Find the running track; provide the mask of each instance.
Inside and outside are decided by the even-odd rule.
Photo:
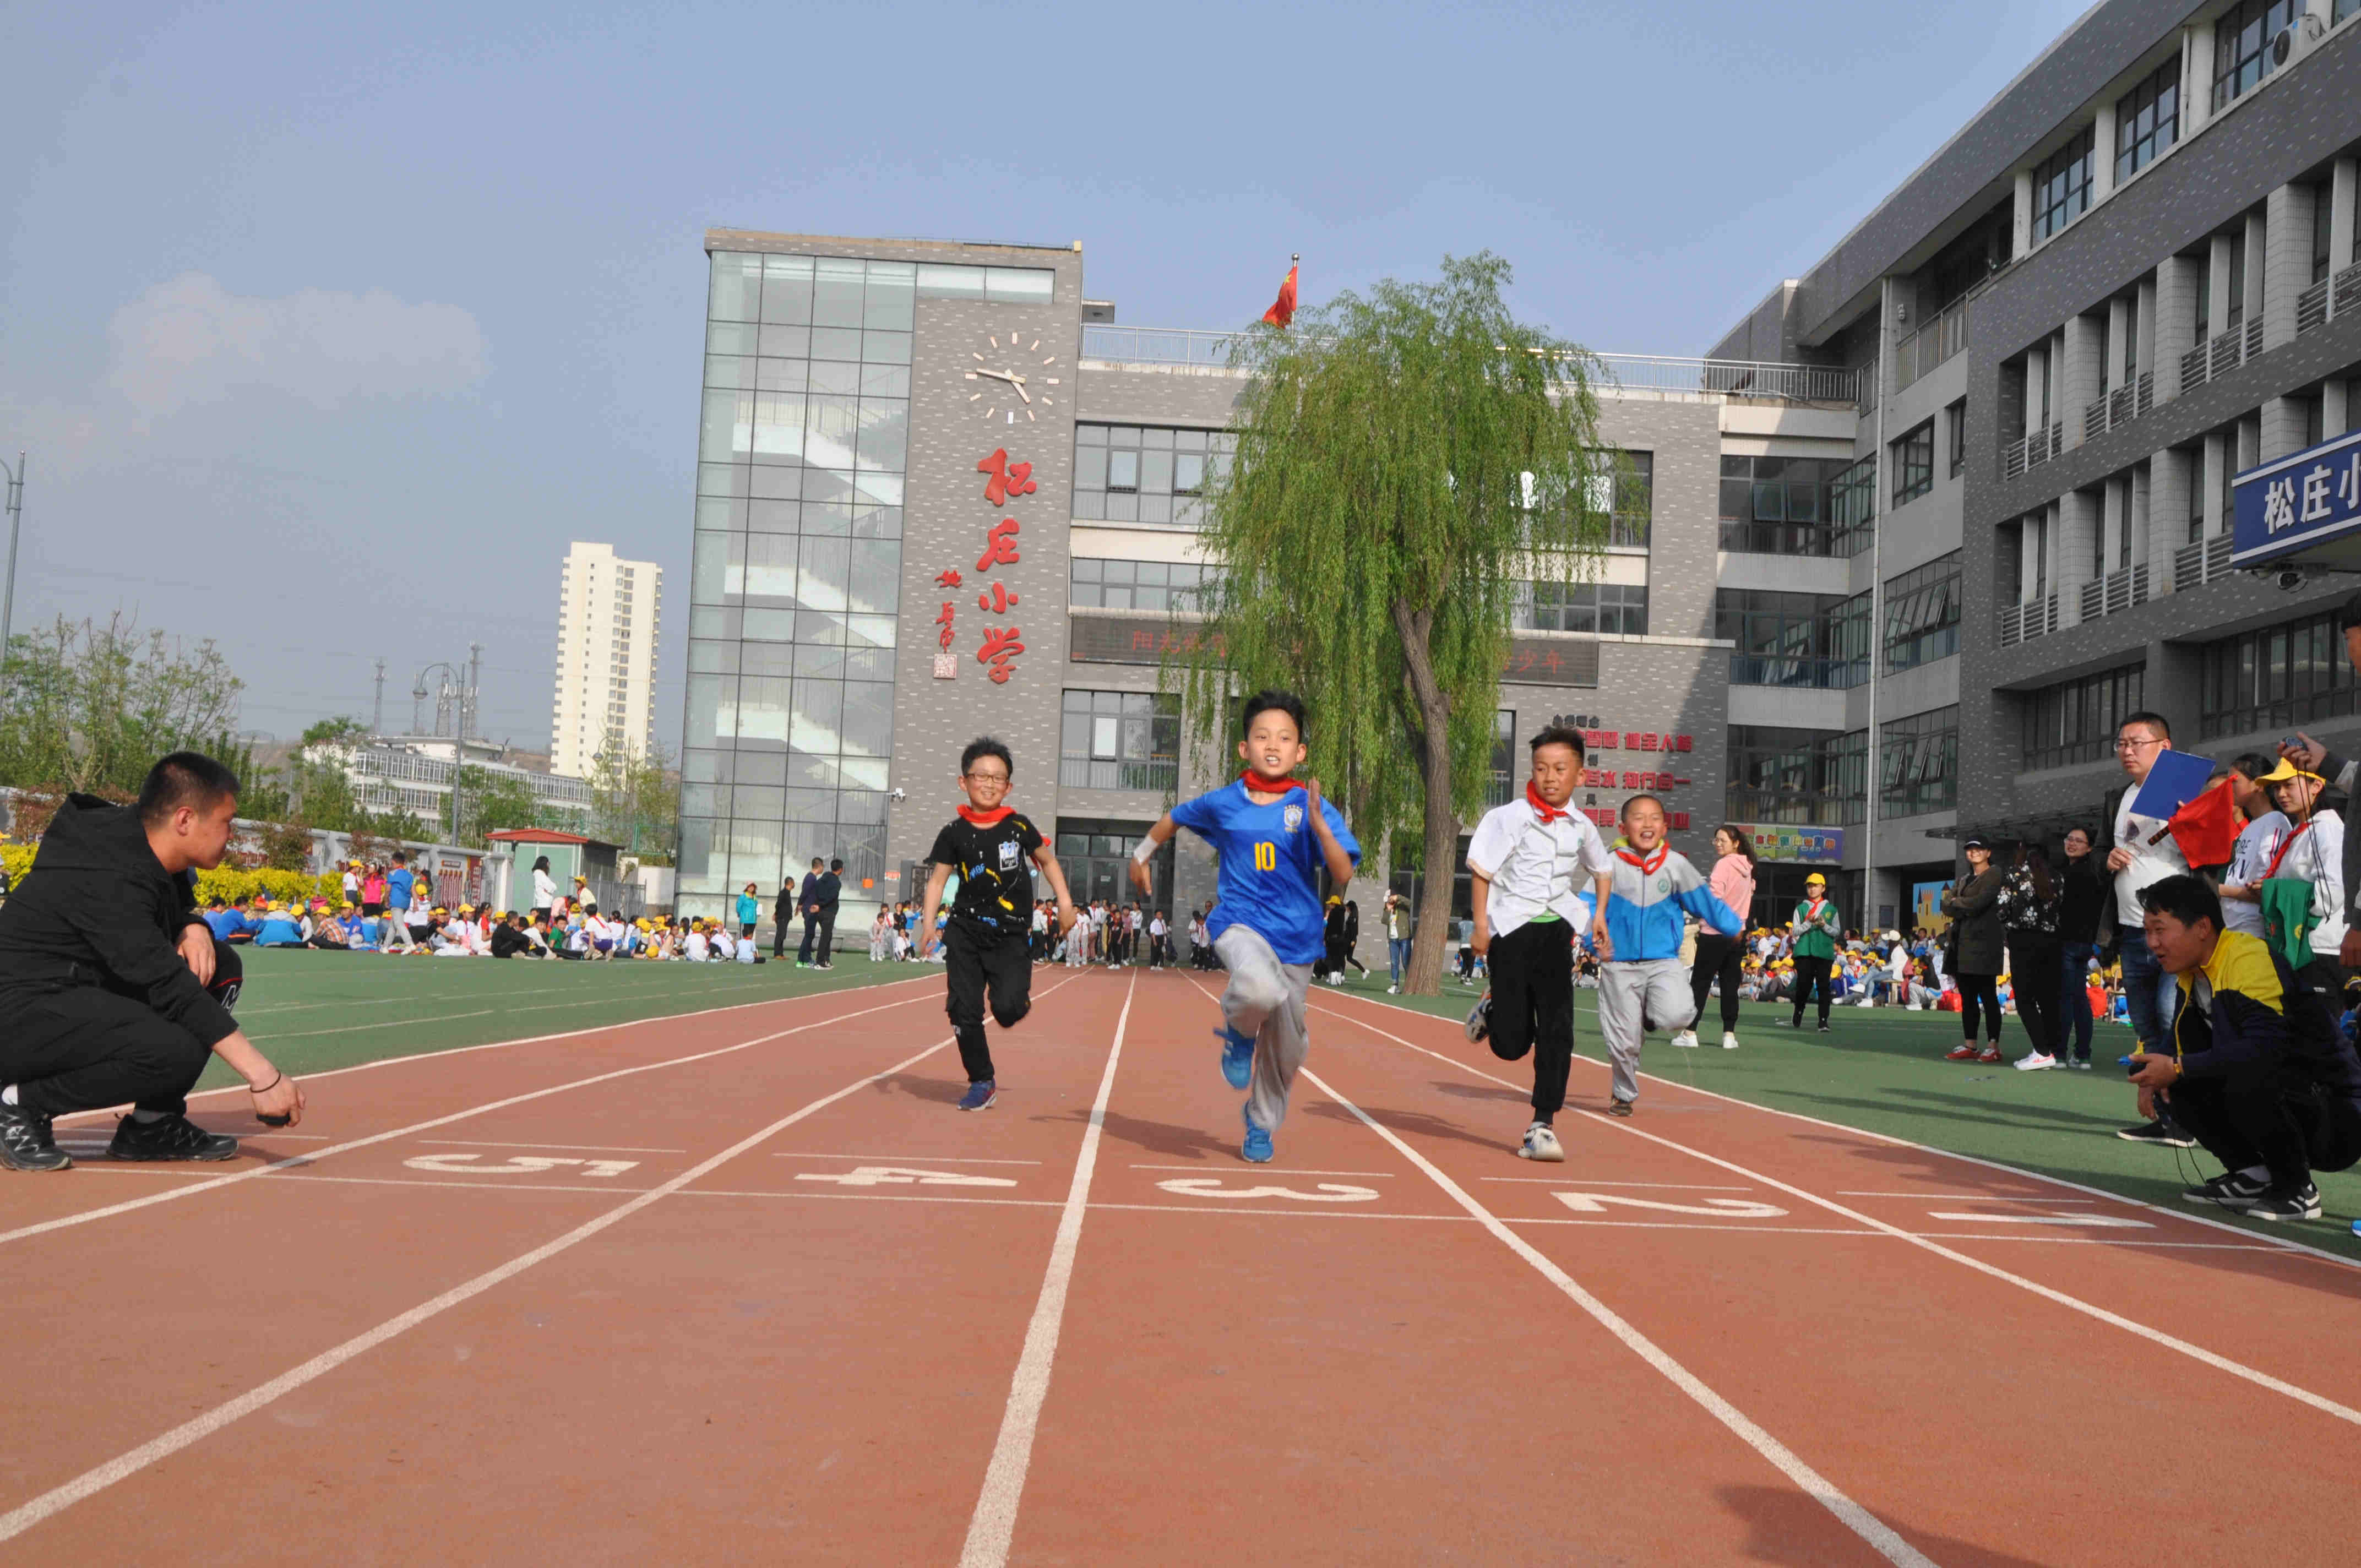
[[[1200,977],[1042,970],[1032,1019],[994,1041],[1005,1087],[991,1113],[961,1116],[938,976],[317,1077],[302,1137],[262,1131],[202,1100],[199,1118],[253,1136],[237,1164],[198,1170],[107,1167],[0,1183],[15,1408],[0,1459],[0,1562],[1196,1563],[1210,1562],[2042,1564],[2352,1561],[2361,1468],[2361,1268],[2185,1216],[1652,1080],[1629,1123],[1604,1117],[1605,1069],[1578,1060],[1560,1168],[1513,1159],[1530,1071],[1468,1046],[1448,1021],[1320,993],[1310,1067],[1271,1167],[1237,1162],[1237,1096],[1220,1082]]]

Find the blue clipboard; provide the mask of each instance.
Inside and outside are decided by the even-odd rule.
[[[2168,749],[2159,752],[2131,806],[2132,813],[2161,821],[2167,819],[2202,791],[2214,771],[2214,762],[2202,755]]]

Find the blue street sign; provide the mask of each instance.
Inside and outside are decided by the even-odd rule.
[[[2234,481],[2235,522],[2233,565],[2240,567],[2263,564],[2342,538],[2361,528],[2361,431],[2355,431],[2287,456],[2274,459],[2236,475]]]

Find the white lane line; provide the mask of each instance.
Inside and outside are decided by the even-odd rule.
[[[1639,1076],[1652,1082],[1736,1107],[1790,1120],[1899,1148],[1954,1160],[2022,1179],[2050,1184],[2102,1201],[2162,1214],[2238,1237],[2252,1245],[2323,1262],[2344,1270],[2361,1271],[2361,1261],[2291,1240],[2265,1230],[2253,1230],[2224,1221],[2180,1211],[2049,1174],[1719,1093],[1644,1071]],[[1442,1024],[1449,1021],[1390,1003],[1358,997],[1355,1000]],[[1610,1064],[1576,1051],[1574,1059],[1605,1070]],[[1429,1052],[1448,1062],[1454,1058]]]
[[[423,1016],[399,1018],[356,1025],[289,1033],[258,1033],[256,1039],[273,1045],[285,1041],[404,1026],[429,1022],[438,1023],[488,1015],[505,1010],[489,1008],[456,1014],[435,1014]]]
[[[690,1152],[682,1148],[666,1148],[623,1146],[499,1142],[488,1141],[421,1139],[422,1145],[432,1146],[555,1150],[577,1150],[604,1153],[653,1153],[683,1154]]]
[[[941,1157],[929,1155],[909,1156],[891,1156],[793,1152],[784,1153],[774,1152],[771,1157],[812,1160],[846,1160],[859,1162],[923,1161],[932,1164],[1009,1165],[1036,1166],[1044,1163],[1038,1160],[994,1158],[991,1159]]]
[[[732,1054],[810,1030],[827,1027],[922,999],[913,997],[771,1033],[725,1047],[663,1061],[637,1065],[523,1093],[221,1177],[0,1233],[0,1245],[216,1190],[292,1166],[304,1165],[566,1091]]]
[[[1936,1568],[1933,1563],[1892,1529],[1819,1475],[1794,1453],[1626,1321],[1403,1140],[1305,1069],[1301,1076],[1355,1116],[1422,1171],[1484,1227],[1652,1367],[1726,1427],[1896,1568]]]
[[[1764,1185],[1888,1235],[1899,1237],[1935,1255],[2153,1343],[2166,1346],[2213,1368],[2279,1394],[2352,1424],[2361,1425],[2361,1411],[2177,1337],[1938,1243],[1931,1236],[1904,1229],[1752,1169],[1632,1126],[1628,1120],[1586,1111],[1592,1120],[1736,1175],[1743,1175]],[[1517,1087],[1489,1073],[1358,1020],[1352,1020],[1389,1040],[1489,1081]],[[1995,1216],[1962,1216],[1987,1223]],[[2172,1212],[2147,1205],[2135,1204],[2158,1213]]]
[[[1906,1199],[1942,1201],[1978,1201],[1982,1202],[2086,1204],[2093,1200],[2063,1198],[2043,1195],[2004,1196],[1986,1193],[1939,1193],[1837,1190],[1833,1196]]]
[[[824,991],[781,995],[755,1001],[653,1016],[555,1033],[396,1056],[300,1075],[304,1083],[351,1073],[444,1060],[468,1054],[577,1038],[762,1007],[840,996],[855,990],[885,989],[928,981],[935,977],[915,977],[906,981],[882,981],[864,986],[839,986]],[[128,1109],[127,1104],[77,1112],[56,1119],[61,1128],[82,1118],[114,1115]],[[247,1092],[244,1085],[233,1085],[192,1092],[187,1098],[193,1100]]]
[[[1258,1168],[1263,1172],[1273,1175],[1336,1177],[1381,1179],[1398,1176],[1400,1172],[1375,1172],[1302,1169],[1268,1165]],[[1191,1165],[1133,1164],[1129,1168],[1140,1170],[1178,1171],[1205,1174],[1210,1170],[1207,1163],[1202,1162]]]
[[[2151,1222],[2119,1216],[2081,1215],[2037,1215],[1930,1211],[1927,1217],[1938,1220],[1993,1224],[2038,1225],[2070,1227],[2150,1230],[2156,1228]]]
[[[1083,1137],[1037,1305],[1028,1326],[995,1443],[962,1550],[961,1568],[1003,1568],[1007,1560],[1040,1413],[1046,1398],[1105,1117],[1138,978],[1135,970],[1128,984],[1111,1047]]]
[[[1651,1190],[1720,1191],[1730,1192],[1752,1190],[1748,1187],[1722,1185],[1688,1185],[1655,1182],[1602,1181],[1576,1178],[1569,1174],[1554,1177],[1510,1178],[1488,1176],[1477,1179],[1488,1182],[1520,1184],[1542,1184],[1562,1186],[1571,1183],[1586,1188],[1625,1188]]]
[[[0,1518],[0,1541],[15,1538],[42,1521],[173,1454],[382,1344],[623,1221],[816,1113],[919,1062],[953,1043],[947,1038],[880,1072],[864,1077],[800,1108],[678,1175],[535,1248],[447,1290],[159,1436],[24,1503]]]

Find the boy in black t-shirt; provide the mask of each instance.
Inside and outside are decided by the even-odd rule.
[[[969,801],[941,830],[928,857],[932,865],[925,897],[920,957],[924,958],[937,938],[930,920],[955,870],[961,881],[945,932],[949,1012],[971,1084],[958,1108],[976,1112],[993,1104],[996,1091],[994,1070],[983,1027],[987,990],[993,1016],[1003,1029],[1015,1025],[1030,1009],[1032,883],[1024,861],[1029,856],[1047,878],[1058,902],[1060,934],[1073,927],[1077,916],[1060,867],[1033,823],[1003,804],[1013,776],[1013,760],[1005,744],[986,735],[969,743],[961,756],[961,784]]]

